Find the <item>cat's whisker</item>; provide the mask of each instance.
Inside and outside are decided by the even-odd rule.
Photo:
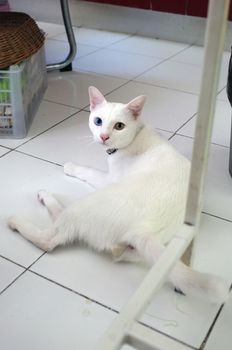
[[[78,140],[85,139],[92,139],[92,135],[87,135],[85,136],[77,137]]]
[[[88,146],[89,146],[96,143],[94,140],[92,140],[88,142],[87,145]]]

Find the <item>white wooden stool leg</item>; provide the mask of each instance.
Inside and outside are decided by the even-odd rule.
[[[138,324],[136,327],[136,335],[134,324],[152,299],[155,292],[161,287],[174,264],[181,256],[192,240],[195,230],[198,226],[202,205],[202,193],[205,176],[207,168],[213,121],[217,88],[226,27],[229,4],[230,0],[211,0],[210,2],[206,33],[205,46],[205,56],[199,103],[197,124],[196,129],[191,172],[185,222],[179,235],[174,237],[155,265],[150,270],[137,290],[127,304],[116,318],[109,329],[96,348],[98,350],[119,350],[123,343],[136,344],[140,350],[150,350],[152,349],[167,350],[164,340],[162,349],[160,339],[149,334],[145,340],[144,328]],[[169,344],[168,350],[172,350],[176,349],[176,344],[172,346]],[[137,338],[137,343],[132,340]]]

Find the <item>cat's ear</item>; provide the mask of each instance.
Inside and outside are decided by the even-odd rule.
[[[140,95],[142,96],[139,96],[134,99],[127,104],[126,107],[132,114],[135,119],[137,119],[140,115],[142,111],[146,98],[146,96],[144,95]]]
[[[90,105],[90,109],[91,111],[95,109],[96,107],[97,106],[103,103],[106,103],[106,101],[104,97],[98,89],[93,86],[90,86],[88,90],[89,94]]]

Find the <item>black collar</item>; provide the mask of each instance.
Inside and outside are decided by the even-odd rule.
[[[108,155],[111,155],[118,151],[118,149],[114,148],[109,148],[111,149],[107,149],[106,151]]]

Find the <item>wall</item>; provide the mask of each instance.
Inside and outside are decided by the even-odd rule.
[[[152,11],[141,9],[94,3],[85,1],[69,0],[73,25],[99,29],[138,34],[148,36],[164,39],[199,45],[203,45],[205,26],[206,22],[205,18],[160,12]],[[10,0],[11,7],[16,10],[25,11],[37,19],[42,21],[56,23],[62,23],[59,0],[40,0],[39,2],[35,0]],[[225,46],[229,51],[232,43],[232,23],[229,21],[226,44]]]

